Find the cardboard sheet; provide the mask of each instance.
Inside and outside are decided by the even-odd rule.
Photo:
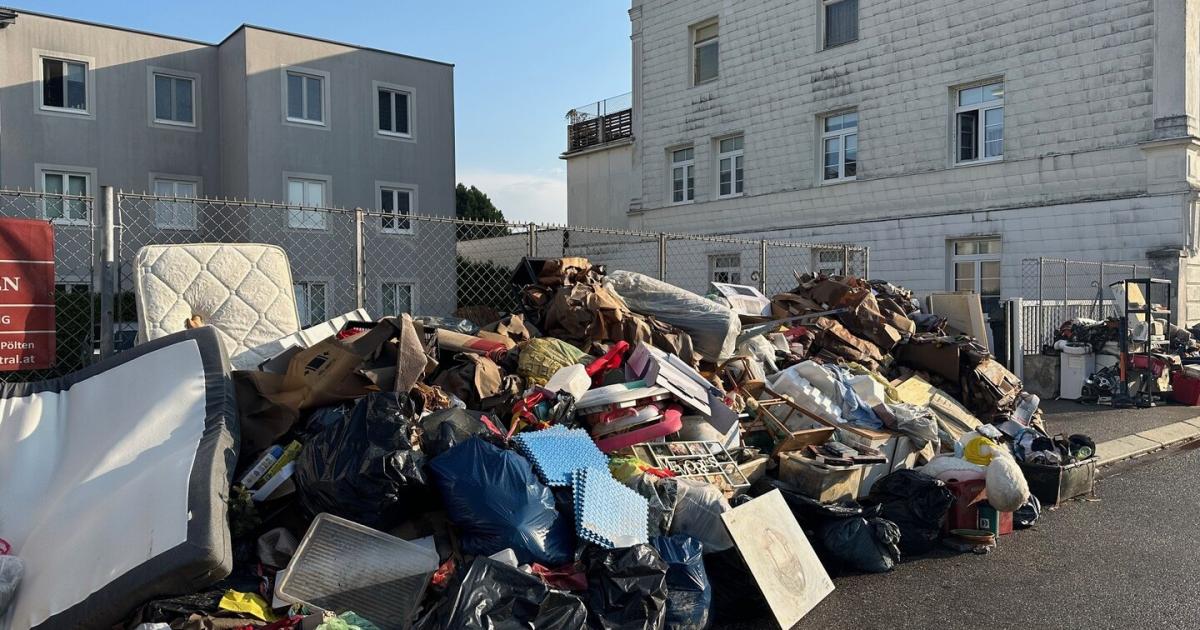
[[[720,515],[730,535],[768,604],[780,628],[787,629],[792,627],[834,590],[834,585],[780,492],[774,490]]]

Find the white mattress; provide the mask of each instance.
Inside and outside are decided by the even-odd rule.
[[[0,403],[0,535],[13,544],[15,554],[23,559],[27,573],[0,628],[109,627],[145,598],[205,584],[228,573],[231,557],[224,502],[236,452],[232,391],[217,339],[211,328],[202,328],[148,344],[76,374],[40,383],[2,385]]]
[[[139,342],[153,340],[185,329],[185,322],[194,315],[216,328],[234,369],[251,369],[272,356],[260,350],[275,340],[299,332],[300,326],[287,254],[277,246],[257,244],[202,244],[152,245],[140,249],[134,263],[134,277],[139,323]]]

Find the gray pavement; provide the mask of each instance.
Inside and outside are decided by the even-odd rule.
[[[1165,403],[1151,409],[1118,409],[1105,405],[1094,405],[1062,400],[1048,400],[1041,403],[1047,430],[1051,435],[1061,433],[1068,435],[1080,433],[1089,435],[1098,443],[1153,429],[1170,424],[1200,417],[1200,407],[1185,406]]]
[[[1104,469],[1094,500],[1077,500],[1045,513],[1035,528],[1003,537],[999,549],[986,556],[939,554],[907,560],[889,574],[849,576],[835,579],[836,590],[797,626],[800,630],[897,630],[1020,629],[1102,629],[1200,628],[1200,549],[1198,545],[1196,507],[1200,502],[1200,443],[1193,443]],[[773,627],[760,620],[724,628],[752,629]]]

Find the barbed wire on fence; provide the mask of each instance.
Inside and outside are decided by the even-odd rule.
[[[385,210],[310,206],[261,200],[180,197],[113,191],[112,226],[104,224],[103,200],[38,191],[0,191],[0,216],[23,216],[54,221],[58,243],[56,247],[59,359],[54,369],[35,374],[0,373],[0,382],[52,376],[77,369],[99,358],[102,348],[131,348],[138,333],[133,262],[138,250],[147,245],[202,243],[259,243],[279,246],[288,253],[302,326],[363,308],[373,317],[404,312],[429,315],[453,315],[486,324],[517,308],[516,291],[510,280],[522,258],[585,257],[595,264],[647,274],[703,295],[713,280],[756,286],[769,295],[794,289],[799,273],[867,275],[870,252],[857,245],[672,233],[656,233],[595,227],[513,222],[494,222]],[[111,289],[101,279],[100,247],[111,228],[114,254]],[[101,326],[101,292],[111,291],[112,326]]]

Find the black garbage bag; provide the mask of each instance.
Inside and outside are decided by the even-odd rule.
[[[667,578],[668,566],[653,547],[646,543],[630,547],[613,549],[589,548],[584,557],[588,579],[587,604],[589,612],[588,627],[601,630],[660,630],[665,628],[668,596]]]
[[[511,547],[522,564],[535,562],[554,568],[571,561],[574,553],[574,536],[568,522],[555,508],[555,499],[550,489],[540,482],[528,461],[516,452],[499,448],[475,436],[432,459],[430,465],[434,480],[441,493],[447,514],[460,531],[462,550],[470,555],[490,555]]]
[[[903,554],[918,555],[931,551],[938,541],[949,510],[955,499],[953,494],[942,481],[912,470],[899,470],[876,480],[869,495],[862,502],[867,505],[880,505],[879,515],[898,526],[901,536],[898,547]]]
[[[421,449],[429,458],[433,458],[476,435],[487,435],[492,433],[482,419],[486,416],[482,412],[452,408],[448,408],[430,414],[421,419],[420,424],[422,430]]]
[[[703,556],[703,547],[699,540],[681,535],[651,537],[650,543],[668,566],[666,578],[668,593],[666,623],[666,630],[702,630],[707,627],[712,599],[712,588],[706,573]]]
[[[310,518],[321,512],[328,512],[377,529],[387,529],[397,524],[407,514],[428,502],[429,493],[423,468],[425,461],[421,451],[413,451],[409,436],[416,413],[412,402],[406,395],[391,393],[372,393],[358,400],[352,407],[339,406],[318,410],[309,421],[307,438],[297,460],[294,478],[300,503]]]
[[[884,573],[892,570],[901,557],[898,544],[901,540],[901,533],[897,525],[883,518],[857,516],[829,520],[819,531],[820,544],[824,546],[828,553],[850,567],[861,571],[875,573]]]
[[[576,596],[552,590],[539,578],[503,563],[483,556],[475,558],[463,577],[450,591],[434,613],[422,619],[416,626],[416,630],[428,630],[447,628],[476,628],[492,630],[554,630],[585,627],[587,612],[583,602]]]
[[[1039,499],[1031,493],[1025,504],[1013,513],[1013,526],[1017,529],[1026,529],[1031,528],[1041,515],[1042,508]]]

